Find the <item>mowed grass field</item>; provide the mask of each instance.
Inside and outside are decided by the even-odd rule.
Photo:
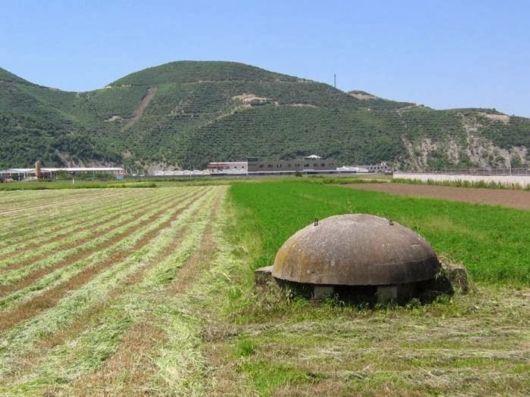
[[[166,396],[235,395],[239,396],[462,395],[527,395],[530,388],[530,259],[530,212],[433,200],[405,198],[312,183],[265,182],[261,183],[237,183],[232,186],[178,186],[151,188],[53,190],[0,192],[0,395],[93,396],[161,395]],[[253,278],[254,268],[272,263],[276,250],[290,234],[316,219],[343,212],[366,212],[386,216],[417,230],[431,241],[438,253],[466,265],[477,282],[474,294],[441,299],[430,305],[411,304],[403,307],[349,307],[333,301],[318,304],[290,297],[278,289],[255,289]]]
[[[187,322],[178,320],[183,315],[175,304],[201,274],[200,267],[213,252],[215,229],[227,187],[180,187],[182,188],[25,191],[2,193],[0,201],[0,395],[120,395],[173,394],[177,383],[186,381],[186,371],[194,371],[179,359],[190,342]]]

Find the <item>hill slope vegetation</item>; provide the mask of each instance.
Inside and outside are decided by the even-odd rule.
[[[402,168],[418,170],[478,166],[524,166],[530,159],[530,119],[504,115],[492,109],[470,109],[436,110],[413,104],[382,99],[362,91],[343,92],[325,84],[271,72],[251,66],[230,62],[203,62],[184,61],[166,64],[130,74],[98,90],[79,93],[62,91],[35,85],[0,68],[0,168],[30,165],[39,158],[47,165],[68,165],[123,164],[133,170],[144,169],[203,168],[209,161],[238,160],[254,157],[270,159],[287,159],[314,153],[327,157],[334,157],[342,164],[353,164],[389,161]]]

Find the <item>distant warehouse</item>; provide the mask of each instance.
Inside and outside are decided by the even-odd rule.
[[[319,156],[315,155],[311,155],[300,159],[284,160],[271,160],[261,161],[254,158],[248,159],[248,169],[249,173],[267,173],[290,172],[332,171],[337,170],[337,162],[333,159],[323,159]]]
[[[303,173],[303,174],[348,173],[387,173],[392,171],[390,167],[384,162],[376,164],[357,166],[338,166],[337,161],[333,159],[324,159],[317,155],[313,154],[302,158],[286,160],[260,160],[256,158],[250,158],[246,161],[228,162],[211,162],[208,164],[207,171],[209,175],[269,175]]]
[[[266,174],[289,173],[302,172],[309,173],[314,172],[337,171],[337,166],[336,161],[332,159],[323,159],[319,156],[315,155],[311,155],[303,158],[288,160],[259,160],[256,158],[249,158],[248,161],[230,162],[209,162],[207,169],[212,174]]]
[[[41,167],[40,162],[37,161],[34,168],[12,168],[4,170],[0,170],[0,180],[20,180],[43,179],[53,179],[62,174],[73,176],[81,174],[87,174],[95,176],[97,174],[105,174],[114,176],[121,179],[125,174],[125,170],[120,167],[80,167],[58,168]]]
[[[248,163],[245,161],[241,161],[237,162],[210,162],[207,168],[210,173],[217,173],[238,174],[247,174],[248,170]]]

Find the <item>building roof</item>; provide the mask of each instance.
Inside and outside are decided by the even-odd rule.
[[[122,172],[125,170],[120,167],[72,167],[70,168],[41,168],[41,173],[60,172]],[[12,169],[2,170],[1,169],[0,174],[14,174],[35,173],[35,168],[10,168]]]

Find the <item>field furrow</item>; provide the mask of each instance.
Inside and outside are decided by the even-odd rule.
[[[111,246],[136,230],[149,223],[152,217],[155,217],[166,209],[171,207],[172,203],[170,198],[165,206],[150,208],[149,211],[143,212],[134,218],[129,218],[125,220],[113,219],[106,233],[99,235],[93,239],[81,240],[80,244],[72,248],[59,251],[55,254],[51,251],[49,256],[40,260],[24,262],[15,262],[3,272],[0,284],[0,294],[4,291],[9,290],[12,285],[28,277],[39,278],[39,274],[46,274],[48,271],[63,267],[69,264],[83,259],[94,253],[105,249]]]
[[[85,223],[77,229],[71,230],[65,239],[57,236],[39,244],[37,249],[26,251],[21,247],[15,244],[16,253],[0,261],[0,274],[7,271],[19,269],[25,267],[45,258],[50,258],[50,253],[59,251],[61,255],[65,255],[67,251],[71,250],[91,241],[99,235],[103,235],[110,232],[114,229],[127,225],[130,221],[135,220],[140,216],[151,209],[158,206],[162,207],[168,202],[172,201],[172,196],[168,195],[155,199],[148,199],[146,203],[142,205],[135,205],[131,208],[127,206],[126,208],[113,208],[109,211],[100,212],[92,225],[86,225]]]
[[[0,330],[4,330],[16,324],[29,318],[42,311],[54,306],[68,291],[78,288],[102,271],[112,265],[119,262],[129,255],[142,248],[150,242],[158,233],[169,225],[182,212],[182,208],[178,208],[169,211],[169,207],[157,212],[135,226],[126,234],[121,235],[119,240],[115,240],[108,244],[107,248],[117,243],[126,237],[140,231],[139,236],[127,249],[117,250],[102,260],[88,267],[84,267],[65,281],[35,297],[19,305],[13,309],[0,313]]]
[[[23,206],[16,206],[15,208],[7,209],[0,209],[0,217],[4,218],[17,217],[18,220],[23,220],[32,216],[37,213],[44,213],[50,210],[54,211],[58,209],[66,211],[76,210],[71,207],[77,205],[81,205],[87,202],[91,202],[96,199],[100,200],[103,199],[112,199],[120,194],[113,192],[96,192],[91,195],[85,195],[78,198],[72,198],[68,197],[63,200],[59,200],[51,202],[40,203],[39,205]]]
[[[194,198],[198,197],[200,193],[196,193],[180,198],[178,206],[172,203],[162,210],[158,208],[144,214],[135,221],[134,225],[129,224],[126,229],[119,229],[112,235],[107,235],[96,242],[97,245],[59,262],[51,266],[40,269],[31,273],[24,273],[25,277],[21,278],[19,273],[11,276],[18,282],[3,287],[6,293],[12,292],[0,299],[0,307],[4,309],[39,298],[40,294],[68,280],[84,269],[90,268],[116,254],[123,253],[124,248],[132,249],[134,243],[145,236],[150,230],[164,221],[173,211],[179,211],[191,203]]]
[[[25,390],[52,371],[63,372],[65,362],[68,367],[67,373],[59,374],[67,377],[88,371],[86,359],[94,365],[98,364],[91,355],[109,354],[108,349],[115,349],[118,343],[118,335],[127,330],[136,321],[140,320],[142,309],[150,301],[143,298],[152,294],[157,295],[161,286],[169,284],[177,273],[178,269],[193,250],[203,231],[211,214],[212,201],[220,202],[224,192],[224,188],[217,188],[202,195],[178,216],[171,215],[164,223],[167,228],[157,228],[161,232],[152,238],[149,244],[135,244],[136,254],[123,260],[119,264],[96,276],[84,286],[76,286],[75,293],[63,299],[45,314],[38,315],[34,320],[10,331],[5,337],[6,342],[10,341],[18,347],[9,354],[4,354],[5,371],[0,371],[0,375],[18,384],[18,386],[10,385],[10,390],[15,390],[19,387]],[[35,367],[34,355],[36,351],[47,352],[46,358],[29,374],[25,375],[21,384],[20,367],[27,369]],[[82,314],[82,322],[76,314]],[[104,340],[111,334],[110,340]],[[75,345],[81,349],[71,348]]]
[[[81,206],[76,206],[73,210],[69,208],[63,209],[57,206],[56,211],[51,213],[40,213],[34,214],[30,217],[31,223],[25,218],[11,218],[7,220],[0,220],[0,227],[1,231],[0,238],[0,247],[2,248],[28,239],[28,235],[35,236],[41,235],[44,233],[52,233],[66,226],[76,223],[93,213],[94,211],[103,210],[113,204],[120,204],[126,201],[144,197],[148,197],[152,195],[145,189],[138,189],[140,191],[133,195],[128,195],[124,192],[120,195],[113,196],[107,199],[100,199],[89,202]]]
[[[167,260],[148,270],[145,278],[132,290],[110,305],[106,312],[101,315],[97,332],[91,336],[92,354],[102,354],[100,347],[106,341],[109,355],[101,367],[96,367],[94,372],[87,371],[86,375],[76,378],[72,388],[67,389],[67,394],[86,395],[101,395],[111,390],[115,393],[124,395],[152,393],[159,387],[156,373],[159,368],[154,358],[164,354],[161,350],[164,342],[170,339],[168,334],[171,330],[171,318],[176,314],[170,307],[176,298],[177,290],[184,291],[186,286],[191,285],[193,279],[192,274],[198,275],[204,266],[193,268],[199,264],[199,259],[206,260],[205,252],[201,252],[211,235],[211,225],[214,220],[221,197],[217,196],[215,202],[203,207],[186,237]],[[100,336],[107,335],[111,332],[120,332],[122,336],[111,344]],[[175,283],[180,280],[184,272],[188,273],[186,281],[175,288]],[[87,343],[79,342],[83,346],[86,353]],[[79,360],[76,354],[76,361],[80,363],[86,360]],[[121,317],[116,317],[116,313],[123,313]],[[87,337],[85,333],[81,338]],[[57,391],[52,388],[50,392]]]
[[[20,239],[10,242],[10,245],[0,251],[4,253],[2,262],[14,256],[20,255],[24,255],[28,256],[33,255],[49,243],[59,240],[65,241],[65,238],[76,238],[78,232],[93,229],[106,223],[115,216],[119,216],[135,211],[149,208],[150,204],[155,201],[161,202],[165,198],[169,197],[169,195],[162,195],[156,198],[150,197],[133,200],[120,200],[120,205],[108,205],[93,209],[88,214],[80,214],[69,222],[66,222],[61,216],[55,221],[61,226],[58,228],[45,228],[39,229],[40,233],[31,233],[30,238]]]

